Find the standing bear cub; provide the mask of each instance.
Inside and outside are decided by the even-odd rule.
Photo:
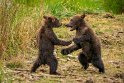
[[[82,51],[79,55],[78,57],[79,61],[85,70],[89,67],[89,63],[90,63],[94,64],[92,65],[99,69],[99,72],[103,72],[103,73],[105,72],[104,67],[103,60],[102,62],[101,55],[101,46],[98,38],[90,27],[88,27],[88,26],[85,22],[84,20],[85,16],[85,14],[81,15],[78,15],[74,16],[66,26],[69,27],[71,27],[71,30],[70,31],[76,30],[76,34],[75,38],[73,38],[74,45],[73,45],[68,48],[63,49],[61,52],[62,54],[66,55],[70,53],[79,49],[82,49]]]
[[[32,70],[31,68],[31,72],[35,72],[37,68],[41,65],[43,65],[47,64],[50,68],[50,74],[54,74],[57,75],[60,74],[56,72],[58,64],[58,62],[56,58],[53,53],[54,51],[54,45],[61,45],[66,46],[72,43],[70,42],[72,41],[67,41],[59,40],[53,31],[53,28],[56,27],[60,27],[61,25],[61,24],[57,18],[55,17],[49,16],[45,16],[42,18],[46,19],[44,20],[44,24],[39,31],[37,38],[37,40],[39,52],[38,56],[34,64],[33,65]]]

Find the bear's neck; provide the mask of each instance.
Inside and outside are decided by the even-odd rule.
[[[47,29],[52,30],[52,26],[46,25],[46,23],[43,27],[45,31],[46,29],[49,30]]]

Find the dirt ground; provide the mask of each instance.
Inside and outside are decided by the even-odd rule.
[[[104,62],[105,66],[105,74],[100,74],[96,68],[94,68],[91,64],[87,70],[83,70],[77,58],[77,56],[80,50],[73,53],[67,56],[60,54],[60,50],[66,47],[62,47],[56,46],[56,48],[55,52],[59,63],[57,71],[62,74],[60,76],[50,75],[49,74],[49,69],[47,65],[46,66],[42,66],[35,72],[37,73],[30,73],[30,69],[33,63],[37,56],[37,50],[35,49],[33,49],[35,55],[31,54],[33,55],[25,54],[27,55],[23,56],[16,57],[16,60],[21,62],[23,66],[22,68],[10,68],[6,65],[10,62],[5,62],[5,71],[8,73],[9,79],[13,80],[10,82],[15,83],[124,83],[124,15],[116,15],[112,17],[112,18],[108,16],[109,17],[103,16],[106,14],[93,14],[91,15],[87,15],[86,20],[87,22],[92,28],[98,36],[100,38],[102,46],[102,58]],[[69,39],[73,38],[75,32],[71,32],[67,29],[66,28],[62,29],[55,29],[55,31],[58,37],[62,39]],[[67,22],[69,20],[67,19],[63,19],[63,22]],[[61,34],[60,32],[61,30]]]

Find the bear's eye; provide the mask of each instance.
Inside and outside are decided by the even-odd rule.
[[[72,21],[73,21],[73,19],[69,20]]]
[[[56,21],[59,21],[57,18]]]

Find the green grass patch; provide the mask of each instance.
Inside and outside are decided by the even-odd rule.
[[[47,15],[47,13],[51,13],[53,15],[61,18],[64,17],[69,17],[75,14],[80,13],[85,13],[83,12],[87,13],[91,13],[102,12],[103,10],[102,4],[101,0],[60,0],[62,1],[58,0],[45,0],[44,3],[44,11]]]
[[[10,73],[7,72],[3,66],[4,66],[2,61],[0,61],[0,83],[12,83],[12,79]]]
[[[124,0],[104,0],[104,4],[103,5],[106,11],[111,12],[117,14],[123,13],[124,11]]]
[[[6,66],[7,67],[12,69],[13,68],[23,68],[24,66],[22,62],[20,61],[11,61],[7,63]]]
[[[39,6],[40,8],[41,2],[43,0],[14,0],[15,3],[22,4],[29,6],[35,7],[33,6]]]

